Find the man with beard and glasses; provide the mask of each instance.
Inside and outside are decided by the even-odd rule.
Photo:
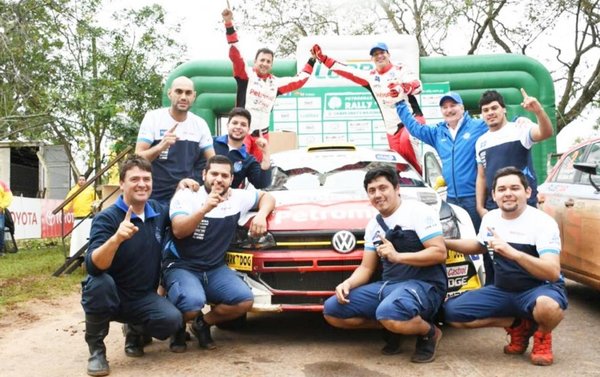
[[[445,319],[450,325],[461,328],[504,327],[510,338],[510,343],[504,347],[504,354],[521,355],[527,350],[530,339],[533,335],[533,346],[530,357],[532,363],[536,365],[549,365],[553,363],[552,342],[552,331],[561,321],[568,304],[564,282],[560,269],[560,256],[561,244],[559,227],[555,220],[544,212],[526,204],[533,191],[524,173],[516,167],[507,167],[499,170],[492,180],[492,196],[498,207],[485,214],[476,240],[462,239],[445,239],[446,247],[467,254],[478,254],[492,252],[494,256],[495,274],[495,284],[467,292],[455,298],[450,298],[445,305]]]
[[[196,98],[193,81],[183,75],[173,80],[168,92],[168,96],[171,102],[171,107],[149,111],[145,116],[140,127],[135,150],[137,154],[152,162],[152,171],[154,183],[154,188],[151,198],[168,205],[180,180],[184,178],[191,178],[199,182],[203,163],[209,158],[215,154],[212,144],[212,137],[207,123],[201,118],[189,111]]]
[[[200,347],[207,349],[215,349],[216,345],[211,336],[210,327],[215,324],[235,319],[243,315],[251,309],[253,304],[253,295],[247,284],[231,269],[225,264],[225,254],[236,231],[239,219],[255,208],[259,210],[251,221],[249,231],[252,237],[258,237],[267,231],[267,217],[274,208],[275,200],[269,193],[253,190],[230,189],[233,178],[233,165],[226,156],[216,155],[209,159],[203,172],[204,188],[195,193],[189,190],[178,191],[171,202],[170,213],[173,239],[167,243],[163,260],[163,277],[168,299],[183,313],[185,321],[192,321],[191,330],[196,337]],[[186,335],[184,327],[172,340],[171,347],[184,352]],[[215,306],[204,316],[201,310],[207,302]]]
[[[231,187],[236,188],[240,188],[243,184],[246,178],[255,188],[260,189],[268,187],[271,183],[271,167],[268,140],[264,138],[258,138],[255,142],[257,146],[261,151],[263,158],[262,162],[258,162],[253,155],[249,154],[244,143],[244,139],[249,133],[251,126],[251,115],[249,111],[240,107],[235,107],[230,112],[228,116],[228,134],[214,138],[213,143],[216,155],[225,155],[232,161],[234,169],[234,175]]]

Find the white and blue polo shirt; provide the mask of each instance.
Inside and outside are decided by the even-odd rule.
[[[258,191],[250,190],[230,189],[231,193],[228,199],[220,203],[204,216],[191,236],[181,239],[174,238],[167,247],[164,259],[164,265],[168,268],[182,268],[194,271],[203,272],[225,264],[224,256],[235,234],[239,219],[258,205]],[[208,196],[206,189],[202,188],[196,192],[186,189],[177,191],[171,202],[170,209],[170,218],[173,219],[178,216],[185,215],[190,215],[202,208]]]
[[[188,111],[186,120],[182,122],[175,121],[169,113],[169,108],[162,108],[147,112],[139,129],[137,142],[148,143],[151,147],[159,143],[162,139],[164,134],[176,124],[180,123],[174,132],[178,138],[177,142],[158,156],[152,163],[153,187],[151,198],[167,204],[172,197],[179,181],[184,178],[192,178],[200,182],[201,180],[204,152],[208,149],[212,149],[212,137],[208,125],[203,119]]]

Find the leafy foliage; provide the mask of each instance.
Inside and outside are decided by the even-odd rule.
[[[296,52],[296,44],[300,37],[310,35],[347,35],[385,33],[412,34],[418,40],[420,56],[443,55],[461,55],[495,53],[513,53],[531,55],[538,60],[552,52],[552,58],[542,62],[548,67],[557,85],[557,121],[559,130],[577,118],[588,105],[598,107],[600,103],[600,0],[491,0],[458,2],[450,0],[429,1],[425,0],[402,1],[390,0],[366,0],[361,2],[345,0],[297,0],[292,3],[280,0],[239,0],[234,11],[237,23],[261,31],[261,41],[276,46],[278,55],[289,56]],[[558,29],[565,31],[560,35],[555,34]]]
[[[83,157],[87,163],[87,172],[98,171],[107,158],[100,153],[110,144],[118,152],[127,145],[135,144],[136,129],[147,109],[160,106],[162,78],[184,50],[170,36],[179,30],[179,25],[165,26],[165,10],[156,4],[137,10],[122,10],[113,14],[111,22],[101,22],[98,16],[102,8],[102,0],[26,0],[20,1],[0,0],[1,27],[3,31],[0,35],[4,43],[0,44],[0,74],[3,78],[0,97],[0,130],[7,130],[0,138],[27,140],[49,140],[63,144],[72,162]],[[80,174],[73,162],[74,176]]]

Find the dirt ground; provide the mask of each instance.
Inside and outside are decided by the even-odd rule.
[[[423,365],[410,363],[409,359],[414,347],[414,338],[408,338],[403,344],[403,353],[392,356],[382,356],[379,351],[383,343],[377,331],[347,331],[334,329],[326,324],[319,313],[250,314],[247,329],[237,332],[214,329],[213,336],[219,347],[216,351],[199,350],[194,342],[188,342],[188,352],[175,355],[168,350],[168,341],[155,341],[145,348],[146,354],[143,358],[129,358],[124,355],[120,324],[111,322],[111,331],[106,341],[112,376],[130,377],[137,376],[269,376],[318,377],[341,376],[345,377],[418,376],[452,377],[461,376],[541,376],[600,376],[600,293],[572,282],[568,287],[570,306],[565,319],[553,333],[555,364],[550,367],[537,367],[530,364],[527,353],[522,356],[507,356],[501,352],[506,340],[504,331],[500,329],[461,330],[443,327],[444,334],[435,363]],[[88,354],[84,338],[84,321],[78,293],[51,301],[35,301],[9,311],[0,321],[0,377],[22,376],[84,376]]]

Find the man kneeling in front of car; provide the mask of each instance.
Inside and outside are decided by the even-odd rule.
[[[369,170],[365,176],[364,185],[370,202],[380,213],[369,222],[365,230],[365,244],[362,262],[350,277],[336,287],[336,294],[325,302],[324,315],[327,322],[336,327],[351,329],[360,328],[385,328],[387,344],[381,352],[388,354],[398,353],[400,346],[398,339],[400,334],[417,335],[416,349],[410,360],[416,363],[426,363],[434,360],[437,347],[443,333],[432,321],[441,306],[447,290],[447,281],[445,265],[446,253],[440,220],[434,209],[421,202],[401,199],[400,194],[398,174],[391,166],[380,166]],[[382,280],[370,283],[371,276],[376,272],[380,261],[383,265]]]
[[[249,231],[255,237],[264,234],[267,230],[266,218],[274,208],[275,200],[270,194],[263,191],[234,189],[230,188],[233,178],[233,164],[227,156],[216,155],[208,159],[203,173],[204,189],[194,192],[187,190],[178,191],[171,201],[170,214],[172,225],[173,241],[167,244],[163,263],[164,267],[163,276],[168,298],[183,314],[185,321],[192,321],[191,330],[198,340],[200,348],[215,349],[216,345],[211,336],[210,327],[215,324],[235,319],[243,315],[251,309],[253,304],[253,295],[247,284],[231,269],[225,264],[225,255],[237,227],[238,220],[254,208],[258,211],[252,220]],[[171,351],[182,352],[186,349],[186,334],[184,327],[171,339]],[[207,302],[214,304],[211,311],[204,315],[201,310]]]
[[[495,276],[493,284],[448,300],[445,306],[445,319],[450,325],[462,328],[503,327],[510,336],[510,344],[504,346],[504,354],[523,354],[527,349],[530,337],[533,336],[533,347],[530,358],[534,365],[549,365],[553,363],[551,331],[561,322],[568,304],[563,280],[560,271],[560,260],[559,256],[561,245],[559,229],[555,220],[541,210],[527,205],[527,200],[532,192],[524,172],[514,167],[508,167],[497,170],[492,183],[492,196],[499,208],[484,214],[477,240],[460,239],[456,240],[446,240],[446,247],[467,254],[483,254],[490,250],[493,254]]]

